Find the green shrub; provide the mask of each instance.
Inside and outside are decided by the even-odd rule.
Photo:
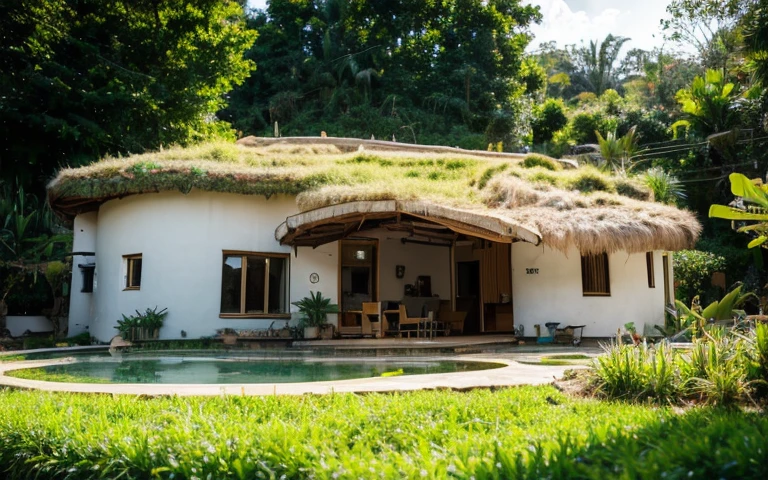
[[[702,337],[694,337],[690,348],[683,350],[674,350],[662,343],[654,348],[643,345],[638,346],[614,343],[604,347],[605,353],[594,361],[593,384],[597,391],[611,398],[631,400],[650,400],[664,404],[690,400],[718,406],[731,407],[750,399],[758,398],[766,393],[765,387],[768,381],[768,325],[758,325],[756,329],[741,333],[736,330],[727,330],[716,326],[706,326]]]
[[[66,339],[65,340],[69,346],[84,346],[91,345],[91,337],[88,332],[84,332],[80,334]]]
[[[693,296],[703,294],[709,287],[713,273],[722,270],[726,264],[725,258],[709,252],[694,250],[682,250],[673,253],[673,257],[675,278],[677,284],[676,291],[676,297],[685,304],[689,306]]]
[[[609,179],[596,171],[584,170],[568,180],[567,188],[578,190],[583,193],[588,193],[598,191],[611,192],[613,187]]]
[[[48,336],[44,337],[28,337],[23,340],[23,349],[30,349],[51,348],[55,347],[55,341],[53,336]]]
[[[542,104],[537,106],[534,110],[532,125],[533,133],[533,143],[538,144],[551,141],[554,134],[566,126],[568,122],[566,114],[566,108],[561,98],[549,98]]]
[[[578,144],[596,144],[597,142],[595,131],[601,130],[603,119],[601,114],[595,113],[581,112],[574,116],[571,121],[569,126],[573,140]]]
[[[527,154],[522,163],[522,167],[528,168],[541,167],[551,171],[555,171],[563,169],[559,162],[552,158],[541,154],[532,153],[532,154]]]
[[[719,406],[734,406],[749,396],[750,384],[747,378],[746,358],[742,341],[727,336],[709,341],[706,350],[706,357],[699,361],[703,361],[704,375],[692,378],[689,383],[692,393],[699,394],[701,399],[706,403]],[[705,342],[697,338],[695,342]]]
[[[649,359],[649,351],[646,346],[636,347],[632,345],[617,343],[613,343],[603,348],[605,353],[596,359],[594,367],[594,372],[598,380],[597,385],[598,390],[611,398],[636,399],[648,391],[648,381],[646,377],[645,366]]]

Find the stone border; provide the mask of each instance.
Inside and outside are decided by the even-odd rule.
[[[158,396],[171,395],[188,396],[241,395],[288,395],[408,391],[428,389],[447,389],[462,390],[481,388],[549,384],[564,374],[565,370],[579,368],[578,366],[543,366],[522,364],[512,360],[491,356],[449,356],[430,357],[431,360],[447,359],[461,361],[488,362],[506,364],[505,367],[480,371],[389,377],[381,377],[319,382],[263,384],[100,384],[68,383],[21,379],[4,375],[6,371],[75,362],[72,358],[12,362],[0,364],[0,385],[11,387],[47,391]]]

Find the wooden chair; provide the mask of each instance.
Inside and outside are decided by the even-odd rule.
[[[417,325],[415,331],[418,338],[421,334],[421,325],[428,319],[419,317],[408,317],[405,305],[400,304],[399,309],[399,313],[398,330],[400,337],[405,332],[410,339],[410,334],[415,330],[411,329],[403,329],[403,326]]]
[[[445,335],[449,335],[453,332],[463,333],[465,319],[467,315],[467,312],[459,311],[452,311],[449,301],[441,302],[438,314],[438,321],[443,325]]]
[[[382,318],[381,309],[381,302],[364,302],[362,305],[362,336],[373,336],[380,338],[385,330],[382,325],[387,321]]]

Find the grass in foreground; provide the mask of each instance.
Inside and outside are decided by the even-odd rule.
[[[524,387],[496,391],[478,390],[464,393],[441,391],[359,396],[350,394],[292,397],[149,398],[73,395],[25,391],[0,390],[0,469],[6,478],[186,478],[544,478],[764,478],[768,473],[768,419],[758,414],[701,408],[678,414],[672,409],[568,398],[551,387]]]

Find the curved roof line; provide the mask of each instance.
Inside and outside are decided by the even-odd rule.
[[[364,221],[365,219],[384,218],[400,214],[405,214],[434,222],[457,232],[505,243],[509,243],[516,239],[521,240],[538,245],[541,241],[541,234],[535,228],[517,223],[496,215],[491,211],[476,211],[440,205],[424,201],[411,201],[384,200],[380,201],[356,201],[332,205],[311,210],[288,217],[275,231],[275,238],[282,244],[312,244],[308,240],[303,242],[299,237],[316,227],[330,223]],[[316,244],[326,243],[346,236],[343,231],[316,239]]]

